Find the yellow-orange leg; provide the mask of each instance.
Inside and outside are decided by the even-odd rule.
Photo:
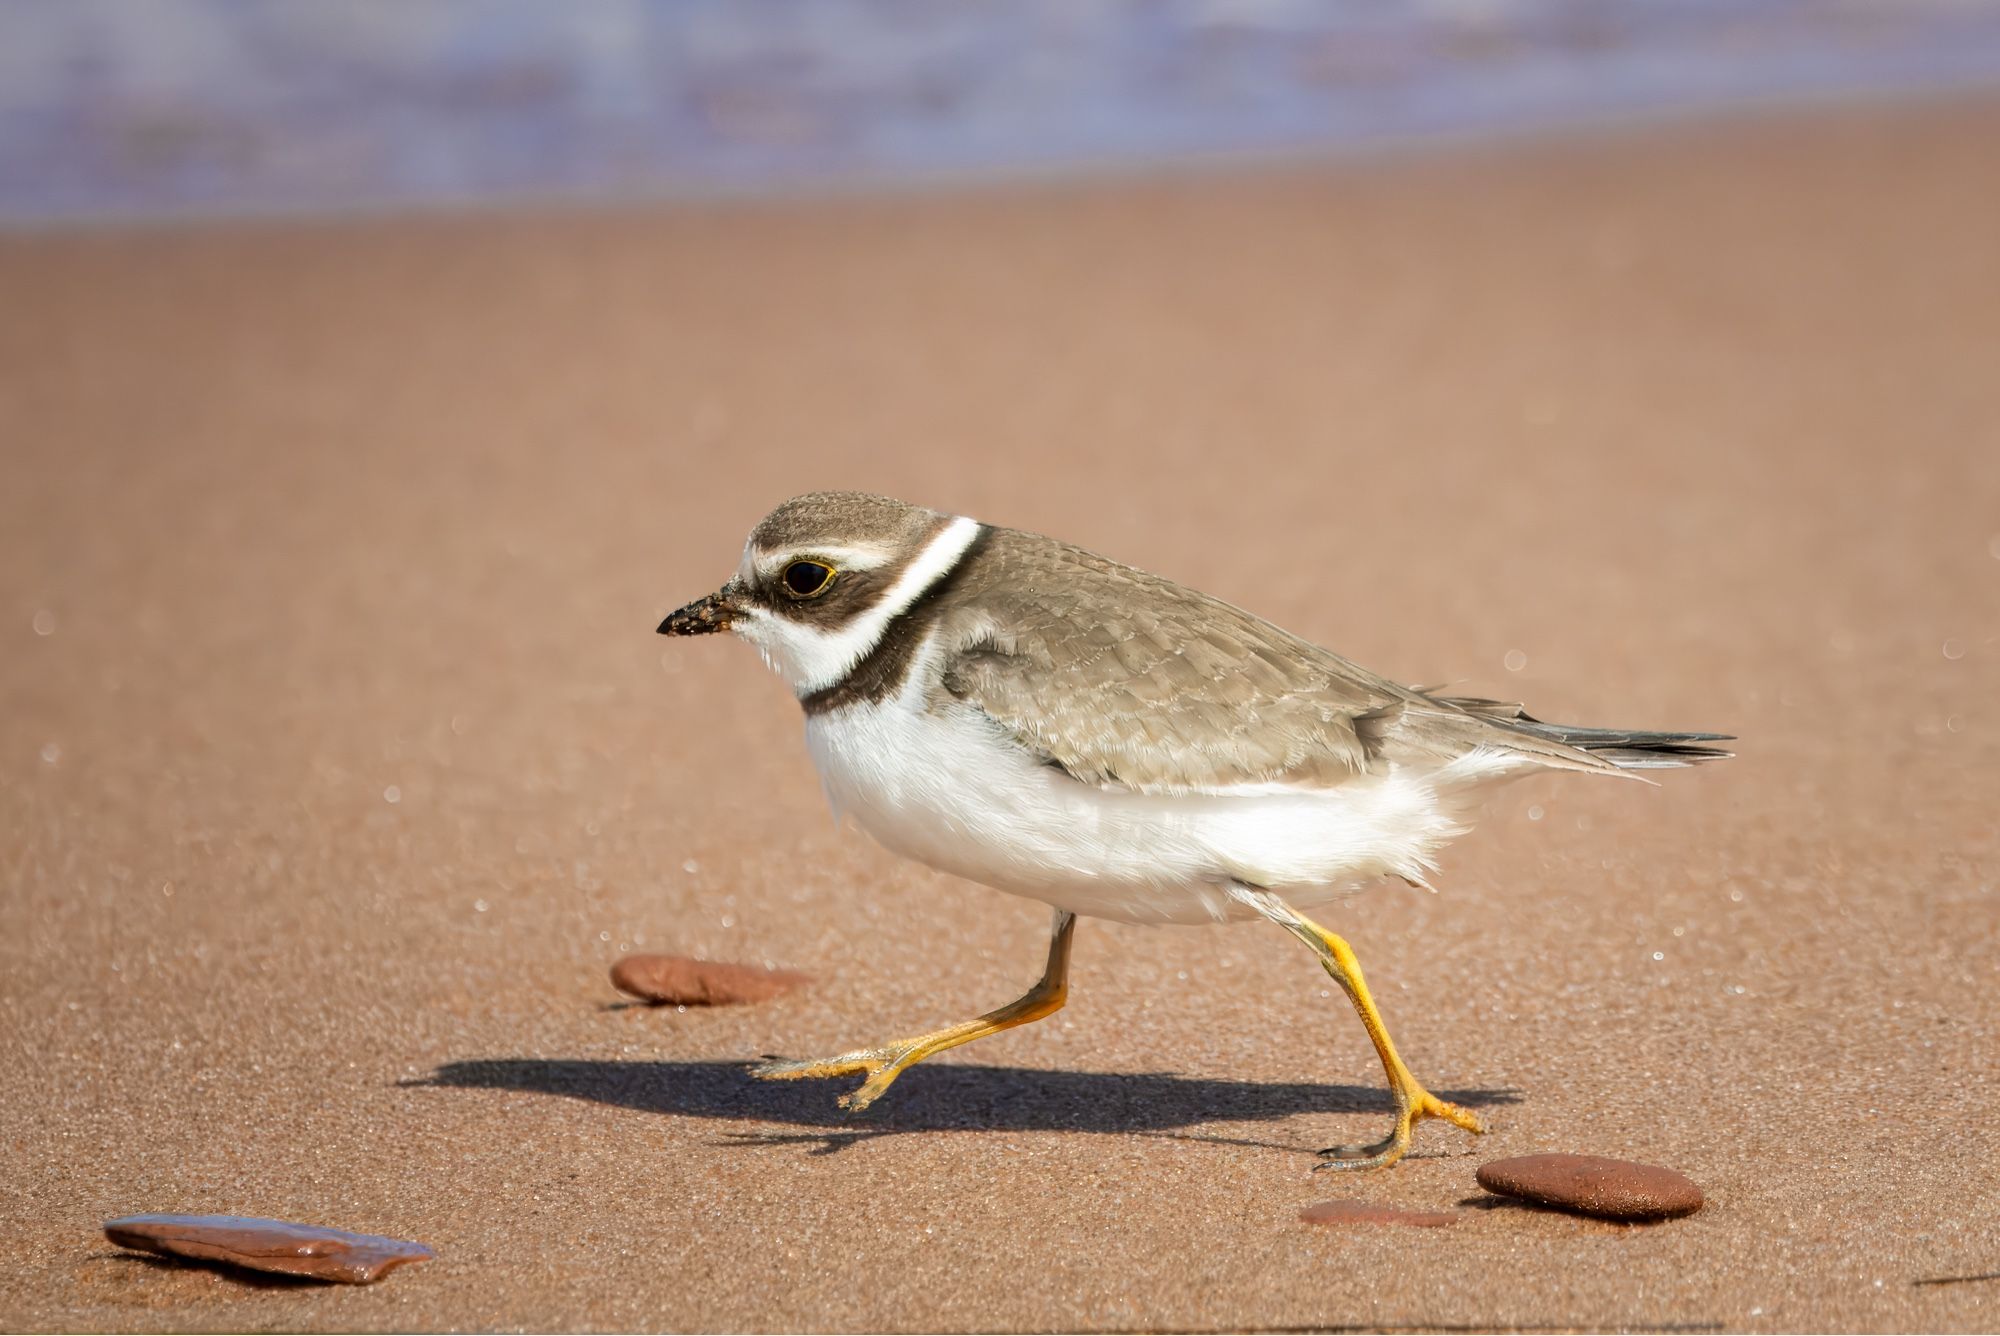
[[[1415,1077],[1401,1059],[1367,987],[1354,952],[1342,938],[1295,911],[1273,894],[1244,888],[1238,895],[1266,916],[1304,941],[1319,957],[1327,973],[1342,987],[1358,1014],[1382,1062],[1396,1109],[1396,1120],[1390,1136],[1369,1145],[1332,1147],[1321,1151],[1322,1160],[1315,1168],[1364,1169],[1391,1166],[1407,1152],[1415,1124],[1426,1119],[1442,1119],[1476,1135],[1486,1132],[1481,1120],[1469,1110],[1434,1097]]]
[[[866,1071],[870,1078],[857,1089],[839,1098],[839,1105],[858,1114],[881,1096],[905,1069],[937,1053],[1049,1015],[1062,1008],[1066,999],[1066,982],[1075,915],[1057,909],[1045,969],[1039,982],[1018,1000],[972,1020],[907,1039],[818,1060],[772,1060],[751,1069],[751,1075],[769,1080],[828,1077]]]

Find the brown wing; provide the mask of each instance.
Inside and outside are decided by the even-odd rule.
[[[1040,536],[993,529],[974,578],[962,583],[944,622],[955,648],[944,666],[943,689],[998,721],[1025,747],[1083,781],[1161,794],[1274,782],[1326,788],[1389,763],[1424,756],[1449,758],[1504,730],[1456,708],[1391,682],[1242,610],[1169,581]]]

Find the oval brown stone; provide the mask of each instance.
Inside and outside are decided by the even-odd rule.
[[[432,1250],[419,1243],[288,1221],[226,1215],[143,1214],[105,1221],[103,1232],[116,1245],[157,1254],[223,1263],[245,1268],[351,1284],[373,1283],[398,1266],[434,1257]]]
[[[1438,1212],[1410,1210],[1349,1199],[1332,1199],[1307,1206],[1299,1211],[1299,1219],[1305,1223],[1329,1225],[1352,1224],[1394,1224],[1417,1227],[1440,1227],[1455,1224],[1458,1218],[1456,1212]]]
[[[639,954],[623,957],[610,970],[611,983],[621,991],[650,1003],[709,1006],[759,1002],[774,998],[809,982],[809,976],[793,971],[664,955]]]
[[[1684,1175],[1667,1168],[1603,1157],[1562,1153],[1548,1153],[1493,1161],[1477,1169],[1476,1181],[1491,1192],[1565,1210],[1620,1221],[1658,1220],[1691,1214],[1704,1204],[1701,1189]]]

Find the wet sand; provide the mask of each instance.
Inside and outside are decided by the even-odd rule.
[[[0,935],[0,1327],[41,1329],[1674,1327],[1989,1330],[2000,1324],[2000,1080],[2000,247],[1999,104],[1799,116],[1171,182],[610,215],[227,227],[0,239],[0,840],[8,932]],[[1438,897],[1385,885],[1330,918],[1354,941],[1413,1069],[1493,1122],[1484,1141],[1432,1123],[1404,1165],[1373,1177],[1310,1176],[1314,1147],[1380,1135],[1388,1107],[1360,1027],[1303,950],[1276,930],[1080,927],[1068,1010],[917,1069],[864,1121],[842,1120],[833,1083],[755,1086],[739,1064],[764,1052],[806,1056],[961,1018],[1015,996],[1040,967],[1046,912],[898,861],[828,818],[786,692],[743,645],[655,638],[661,614],[720,582],[751,522],[785,494],[860,486],[1059,535],[1212,590],[1387,673],[1525,700],[1550,719],[1739,732],[1741,758],[1646,787],[1553,776],[1502,792],[1443,867]],[[133,1212],[236,1212],[425,1240],[438,1258],[368,1289],[259,1284],[113,1255],[99,1222]],[[1430,1211],[1471,1199],[1479,1161],[1549,1150],[1672,1165],[1706,1190],[1699,1215],[1636,1229],[1503,1205],[1439,1230],[1313,1228],[1298,1211],[1330,1196]],[[704,1010],[621,1006],[605,970],[633,950],[802,969],[816,985],[763,1005]]]

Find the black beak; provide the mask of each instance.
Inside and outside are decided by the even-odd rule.
[[[685,636],[709,634],[728,630],[736,610],[727,599],[728,588],[697,600],[670,614],[657,628],[659,634]]]

